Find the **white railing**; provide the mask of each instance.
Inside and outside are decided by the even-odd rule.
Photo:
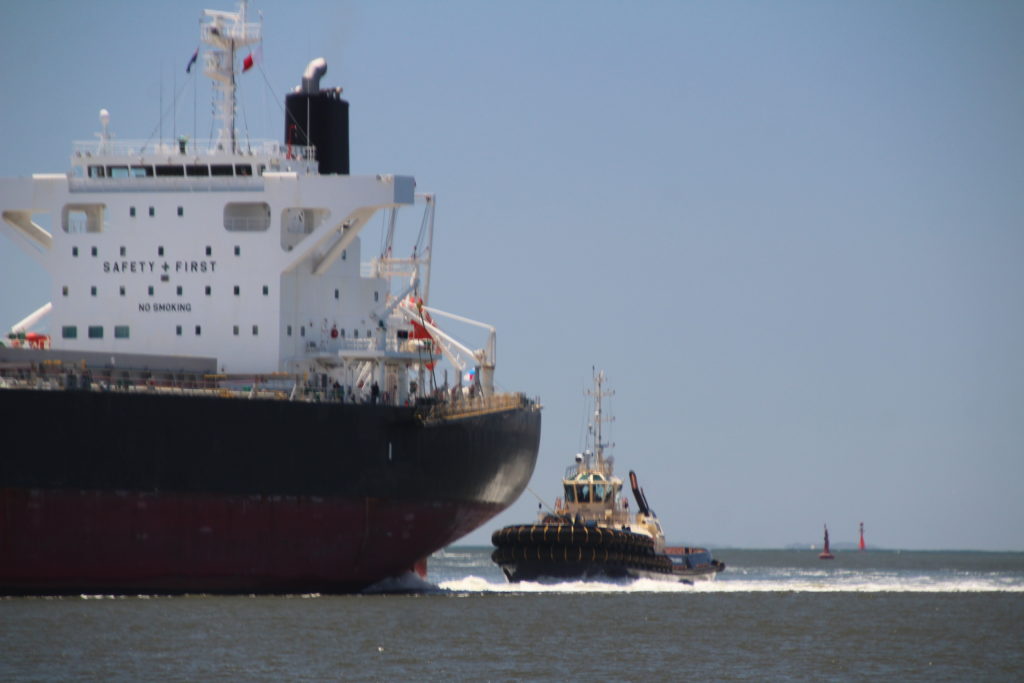
[[[226,161],[240,157],[272,157],[311,160],[315,158],[315,148],[311,146],[288,145],[275,140],[265,139],[241,140],[236,143],[237,151],[233,152],[219,140],[195,140],[187,139],[183,142],[162,140],[109,140],[76,141],[72,143],[72,156],[74,160],[94,158],[126,157],[137,158],[143,156],[169,156],[171,164],[179,157],[183,164],[200,157],[206,159],[213,157],[221,158]],[[160,161],[166,163],[166,158]]]

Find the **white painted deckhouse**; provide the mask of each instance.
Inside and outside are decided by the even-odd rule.
[[[101,132],[97,140],[73,143],[70,172],[0,180],[1,231],[47,270],[52,282],[50,301],[10,329],[16,343],[30,339],[55,350],[216,358],[218,372],[229,374],[316,373],[358,393],[375,383],[395,401],[407,400],[423,384],[422,375],[443,353],[460,376],[475,368],[485,396],[491,393],[495,349],[493,328],[453,316],[461,322],[479,325],[487,339],[483,349],[471,349],[443,332],[435,322],[448,315],[427,306],[435,198],[417,193],[412,176],[348,174],[348,105],[338,90],[319,87],[327,63],[315,59],[288,100],[282,141],[241,139],[235,132],[235,74],[242,55],[261,40],[261,25],[247,20],[244,3],[238,12],[205,11],[201,27],[203,73],[214,80],[219,133],[214,140],[128,141],[113,136],[108,111],[100,111]],[[394,210],[420,203],[425,214],[412,255],[398,259],[393,253]],[[388,229],[383,251],[364,262],[360,232],[375,215]]]

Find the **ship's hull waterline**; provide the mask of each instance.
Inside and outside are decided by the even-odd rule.
[[[540,413],[533,405],[425,421],[415,407],[234,399],[127,392],[0,390],[0,412],[8,425],[0,465],[0,594],[182,593],[333,593],[357,591],[376,581],[411,569],[415,562],[473,530],[511,504],[525,488],[534,468],[539,443]]]

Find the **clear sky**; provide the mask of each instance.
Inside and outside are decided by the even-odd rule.
[[[281,99],[314,56],[329,60],[325,86],[341,85],[352,106],[352,171],[407,173],[439,198],[431,303],[498,326],[498,384],[541,397],[545,407],[541,452],[531,488],[550,503],[559,493],[561,474],[580,448],[591,367],[605,368],[614,389],[612,433],[620,476],[635,468],[672,541],[751,547],[817,542],[827,521],[834,542],[853,541],[863,520],[869,545],[892,548],[1024,549],[1024,4],[1016,2],[644,2],[518,0],[514,2],[260,2],[266,30],[261,67],[242,76],[243,125],[254,138],[282,137]],[[71,141],[93,138],[99,108],[109,108],[119,138],[145,138],[161,127],[159,113],[177,87],[183,94],[162,131],[210,137],[209,85],[185,79],[204,2],[5,2],[0,9],[1,177],[68,170]],[[0,241],[0,326],[6,328],[49,300],[44,274],[7,239]],[[527,491],[517,505],[466,540],[484,545],[502,524],[533,520],[538,501]]]

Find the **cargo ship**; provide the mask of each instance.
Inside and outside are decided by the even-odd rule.
[[[419,567],[429,555],[487,522],[517,499],[533,474],[542,422],[537,399],[495,389],[495,328],[433,307],[429,295],[436,197],[417,192],[412,176],[350,174],[348,104],[339,89],[321,86],[328,64],[315,58],[285,100],[283,135],[279,141],[251,140],[237,134],[235,123],[236,80],[260,42],[263,23],[250,21],[244,2],[236,11],[204,10],[199,26],[203,49],[193,54],[186,71],[212,78],[218,135],[212,140],[128,141],[113,135],[111,113],[101,109],[99,138],[72,144],[71,171],[0,180],[0,232],[51,276],[50,302],[26,303],[26,313],[0,342],[0,594],[350,593]],[[398,210],[423,209],[412,252],[398,255]],[[361,232],[379,220],[381,250],[364,261]]]
[[[575,456],[575,463],[567,468],[562,481],[564,497],[556,499],[553,509],[541,510],[537,523],[506,526],[492,533],[493,559],[510,582],[559,582],[571,580],[650,579],[690,584],[714,579],[725,567],[724,563],[714,559],[709,549],[690,546],[669,546],[659,520],[650,506],[634,470],[628,473],[637,511],[631,515],[621,479],[614,475],[614,458],[605,452],[611,445],[603,440],[601,426],[605,418],[601,399],[611,394],[604,389],[605,375],[601,372],[594,375],[594,389],[588,393],[594,398],[593,420],[588,429],[589,447]]]

